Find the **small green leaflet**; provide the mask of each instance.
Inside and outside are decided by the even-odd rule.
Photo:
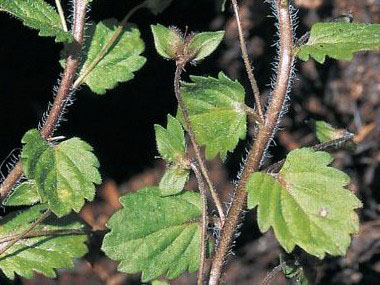
[[[92,201],[95,195],[95,184],[101,184],[101,178],[97,169],[99,165],[98,160],[92,152],[92,147],[78,138],[72,138],[61,143],[53,147],[41,137],[37,129],[32,129],[25,134],[22,141],[25,144],[21,154],[21,161],[24,172],[28,179],[34,180],[42,202],[47,202],[54,213],[60,217],[70,213],[72,208],[78,213],[84,205],[84,199]]]
[[[192,62],[194,63],[199,61],[210,55],[218,46],[224,37],[224,31],[193,33],[184,36],[177,28],[173,27],[166,28],[166,27],[159,24],[156,25],[151,25],[152,32],[154,37],[154,41],[157,52],[163,57],[167,59],[172,59],[177,61]]]
[[[224,31],[218,31],[214,32],[208,32],[196,33],[189,43],[188,48],[191,54],[191,60],[195,62],[202,60],[213,52],[214,52],[221,42],[224,36]]]
[[[161,13],[170,5],[173,0],[146,0],[145,3],[145,4],[150,11],[155,15],[157,15]]]
[[[217,78],[208,77],[190,76],[192,83],[183,83],[181,89],[181,95],[186,106],[197,142],[201,145],[206,147],[206,159],[213,159],[219,152],[222,160],[226,159],[227,153],[234,150],[240,139],[244,139],[247,131],[244,98],[245,94],[244,89],[239,82],[230,80],[224,73],[220,72]],[[185,127],[181,111],[177,110],[177,116]]]
[[[154,126],[156,137],[156,141],[159,154],[168,162],[171,163],[180,162],[186,154],[186,145],[183,128],[178,120],[170,115],[167,115],[167,130],[161,126],[156,124]]]
[[[349,133],[344,129],[336,129],[333,127],[328,123],[324,121],[316,121],[315,124],[315,131],[317,138],[320,142],[325,142],[330,141],[341,138]]]
[[[184,169],[176,165],[174,165],[169,167],[166,171],[164,175],[161,179],[159,185],[160,191],[161,189],[161,195],[164,196],[173,195],[179,193],[183,190],[185,185],[189,178],[189,171],[188,169]]]
[[[136,192],[122,196],[120,200],[124,208],[114,214],[107,223],[107,227],[112,231],[104,237],[102,249],[110,259],[121,261],[118,268],[121,272],[132,273],[142,272],[142,282],[147,282],[165,274],[168,279],[173,279],[185,272],[195,272],[199,266],[199,259],[201,230],[199,222],[201,218],[201,199],[199,193],[186,192],[173,196],[161,197],[159,187],[147,187]]]
[[[151,25],[151,29],[153,34],[156,51],[163,57],[167,59],[176,59],[177,56],[176,51],[179,50],[183,50],[184,46],[184,40],[180,33],[177,29],[173,27],[167,28],[162,25],[158,24],[156,25]]]
[[[351,234],[357,233],[359,228],[359,221],[354,209],[361,207],[361,203],[355,195],[344,187],[350,183],[350,178],[340,170],[328,166],[333,160],[332,156],[326,152],[318,151],[316,152],[310,148],[302,148],[290,152],[279,174],[275,177],[265,173],[254,172],[247,183],[248,199],[248,208],[252,209],[258,206],[258,224],[262,233],[272,227],[279,242],[287,252],[291,252],[296,244],[310,254],[322,259],[326,253],[333,255],[344,255],[351,241]]]
[[[92,91],[98,94],[104,94],[107,89],[112,89],[120,82],[125,82],[134,78],[134,72],[142,68],[146,61],[146,58],[140,55],[144,51],[145,47],[143,40],[141,39],[139,30],[133,24],[127,24],[122,33],[108,51],[84,79],[84,83],[88,85]],[[94,24],[88,27],[86,33],[86,39],[85,46],[87,47],[85,51],[86,57],[79,74],[80,76],[85,72],[87,73],[89,67],[95,60],[101,50],[105,47],[112,37],[119,24],[116,19],[108,19],[98,23],[96,26]]]
[[[178,120],[170,115],[168,115],[167,129],[166,129],[159,125],[154,126],[155,130],[157,146],[159,154],[169,163],[172,164],[165,173],[160,182],[159,187],[163,196],[176,194],[182,191],[189,176],[189,171],[185,165],[186,157],[186,145],[183,128]]]
[[[34,181],[30,180],[29,180],[22,183],[15,188],[9,197],[5,200],[4,205],[9,206],[20,206],[33,205],[40,202],[40,197],[38,193],[37,186],[36,186]]]
[[[55,233],[55,235],[46,233],[46,235],[24,239],[19,241],[0,257],[0,268],[8,278],[14,279],[15,274],[25,277],[29,279],[33,277],[33,271],[41,273],[51,278],[57,277],[54,269],[73,268],[74,266],[72,259],[81,257],[88,251],[85,243],[87,240],[87,236],[83,234],[68,234],[64,235]],[[0,221],[0,240],[8,237],[14,234],[20,234],[30,226],[34,221],[40,217],[47,208],[46,204],[34,206],[26,210],[19,212],[10,214]],[[60,219],[51,217],[33,229],[32,233],[38,231],[50,231],[77,230],[84,229],[84,225],[74,220],[70,216]],[[0,247],[6,246],[8,242],[0,243]]]
[[[58,14],[52,6],[42,0],[0,0],[0,11],[4,11],[10,13],[23,22],[24,25],[29,27],[35,29],[39,30],[39,36],[51,36],[55,37],[55,42],[72,42],[73,38],[71,34],[63,30],[61,25],[60,18]]]
[[[324,63],[326,55],[335,59],[348,60],[352,60],[353,54],[362,51],[380,51],[380,24],[353,23],[341,22],[331,22],[329,23],[318,23],[312,26],[310,37],[307,43],[295,49],[295,54],[301,59],[305,61],[309,59],[310,56],[320,63]]]

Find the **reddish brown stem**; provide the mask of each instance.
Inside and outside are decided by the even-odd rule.
[[[211,270],[209,284],[215,285],[219,284],[221,277],[224,263],[232,242],[234,238],[237,227],[240,222],[241,215],[246,205],[246,196],[247,198],[246,185],[251,174],[259,169],[260,163],[263,158],[268,145],[274,134],[283,107],[287,92],[290,78],[293,61],[292,48],[293,45],[291,19],[287,0],[276,0],[275,4],[277,9],[279,26],[280,45],[279,50],[279,62],[275,87],[271,94],[271,98],[268,109],[266,113],[264,126],[260,128],[251,150],[248,155],[247,161],[245,165],[229,211],[223,228],[222,229],[220,238]]]
[[[72,33],[74,38],[68,57],[66,59],[66,64],[62,78],[54,101],[52,107],[49,112],[47,119],[41,129],[41,134],[43,138],[47,139],[51,137],[63,112],[70,95],[73,82],[79,62],[79,57],[81,52],[86,14],[86,0],[74,0],[74,16],[73,29]],[[1,185],[0,190],[0,201],[5,199],[13,187],[22,176],[23,173],[21,164],[19,161],[8,175]]]

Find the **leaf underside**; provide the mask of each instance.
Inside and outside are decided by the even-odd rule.
[[[305,61],[312,57],[320,63],[324,63],[326,56],[336,59],[347,60],[351,60],[354,53],[365,51],[380,51],[380,24],[353,23],[339,22],[333,22],[329,23],[318,23],[312,26],[310,37],[307,43],[295,49],[295,52],[299,58]]]
[[[72,138],[52,147],[42,138],[37,130],[34,129],[27,132],[21,141],[25,144],[21,154],[21,161],[24,172],[28,178],[34,181],[42,202],[47,202],[54,213],[59,217],[70,213],[72,209],[78,213],[83,206],[86,199],[92,201],[95,194],[95,184],[101,184],[101,178],[98,171],[99,163],[92,151],[92,147],[78,138]]]
[[[202,146],[206,146],[206,159],[213,159],[218,153],[223,160],[225,160],[228,152],[232,152],[237,145],[240,139],[244,139],[246,135],[246,114],[244,108],[244,99],[245,93],[243,87],[236,81],[231,80],[220,71],[218,78],[207,77],[191,76],[192,83],[183,83],[181,89],[181,95],[186,106],[197,142]],[[176,114],[185,127],[181,111],[179,109]]]
[[[141,55],[145,48],[144,43],[140,36],[140,32],[135,25],[127,24],[118,38],[101,60],[97,64],[93,70],[88,74],[84,81],[90,88],[94,92],[98,94],[105,94],[107,89],[112,89],[120,82],[125,82],[134,78],[134,72],[138,71],[146,63],[146,58]],[[112,37],[119,24],[116,19],[111,18],[100,22],[97,25],[93,24],[87,28],[85,46],[87,47],[85,52],[86,58],[80,70],[80,74],[86,71],[89,66]]]
[[[104,237],[102,249],[111,259],[121,261],[118,268],[121,272],[132,273],[142,272],[142,281],[147,282],[165,274],[168,279],[173,279],[185,272],[195,272],[199,266],[200,238],[201,229],[199,223],[201,215],[199,194],[192,192],[186,192],[173,196],[161,197],[159,187],[147,187],[135,193],[123,196],[120,200],[124,208],[114,214],[106,225],[112,231]]]
[[[344,255],[351,241],[351,234],[358,232],[359,226],[359,221],[354,209],[361,207],[361,203],[352,192],[344,188],[350,181],[349,177],[344,173],[332,167],[327,166],[334,160],[331,155],[325,152],[313,150],[309,148],[302,148],[290,152],[283,167],[276,178],[268,174],[257,172],[252,175],[247,183],[248,199],[248,209],[258,208],[258,224],[262,233],[272,227],[279,242],[287,252],[291,252],[296,244],[309,253],[322,259],[326,253],[333,255]]]
[[[0,0],[0,11],[2,10],[7,12],[11,14],[23,22],[24,25],[29,27],[35,29],[39,30],[39,36],[50,36],[55,37],[55,42],[72,42],[73,38],[69,32],[65,32],[62,28],[59,15],[52,6],[42,0]]]
[[[87,247],[85,243],[87,240],[87,236],[83,234],[51,235],[32,237],[20,240],[14,245],[2,256],[0,256],[0,268],[8,278],[14,279],[15,273],[29,279],[33,277],[33,272],[41,273],[50,278],[56,277],[55,269],[74,268],[73,259],[81,257],[87,252]],[[29,227],[47,208],[46,204],[34,206],[26,210],[10,214],[0,221],[0,240],[13,234],[17,234],[21,233]],[[76,221],[72,217],[68,216],[60,220],[50,218],[34,228],[32,232],[42,231],[65,230],[76,230],[83,229],[84,225]],[[0,248],[8,244],[6,242],[0,244]]]

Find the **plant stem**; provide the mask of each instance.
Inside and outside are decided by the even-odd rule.
[[[97,55],[96,57],[91,64],[86,67],[86,68],[80,75],[76,80],[73,85],[74,89],[78,88],[85,80],[87,77],[96,66],[103,58],[118,38],[122,32],[131,16],[138,10],[141,8],[146,7],[146,3],[144,0],[144,2],[138,5],[131,9],[120,23],[119,25],[114,32],[111,38]]]
[[[208,223],[207,218],[207,203],[206,188],[200,171],[198,167],[195,163],[191,163],[191,167],[194,172],[197,179],[198,184],[202,201],[202,221],[201,236],[200,259],[200,266],[198,272],[198,279],[197,283],[198,285],[202,285],[203,283],[206,254],[206,248],[207,226]]]
[[[38,225],[42,222],[51,214],[51,210],[49,209],[46,211],[45,211],[43,215],[42,215],[33,223],[24,231],[16,238],[0,250],[0,256],[2,255],[16,243],[20,240],[24,238],[26,236]]]
[[[207,183],[213,200],[217,209],[222,227],[225,221],[225,217],[222,205],[217,193],[209,176],[207,168],[204,162],[201,154],[200,149],[195,139],[195,136],[193,131],[192,126],[186,107],[182,99],[180,92],[180,80],[181,76],[184,66],[184,64],[177,63],[174,79],[174,88],[176,97],[185,122],[188,133],[195,152],[195,155],[200,168],[202,174],[205,178]]]
[[[260,99],[260,93],[255,77],[253,73],[253,68],[250,63],[246,45],[239,15],[237,0],[232,0],[232,3],[238,29],[239,39],[242,55],[242,56],[246,70],[251,86],[253,92],[256,105],[259,117],[258,115],[257,119],[261,127],[264,123],[264,117]]]
[[[62,6],[60,0],[55,0],[55,2],[57,9],[58,12],[60,17],[62,27],[65,32],[68,32],[68,28],[66,22],[63,9],[62,10]]]
[[[44,236],[48,236],[57,235],[55,236],[62,235],[83,235],[88,233],[89,232],[83,229],[62,229],[58,230],[38,230],[29,232],[23,236],[22,232],[21,234],[16,234],[7,236],[1,239],[0,240],[0,244],[6,242],[12,241],[16,239],[18,240],[22,239],[38,237]]]
[[[288,89],[289,81],[293,62],[292,47],[293,45],[291,20],[288,5],[284,5],[283,0],[276,0],[275,4],[277,8],[280,40],[279,53],[279,61],[275,86],[272,92],[266,116],[265,124],[259,131],[252,148],[249,153],[238,185],[227,217],[224,226],[221,231],[221,236],[216,250],[216,254],[212,265],[209,284],[215,285],[219,284],[221,277],[224,263],[232,242],[243,211],[246,205],[246,199],[247,195],[246,188],[246,184],[251,174],[259,169],[260,163],[263,157],[271,139],[273,137],[284,103]]]
[[[83,37],[86,14],[86,0],[74,0],[74,19],[72,32],[74,39],[66,61],[66,65],[64,71],[55,99],[46,121],[40,131],[43,138],[47,139],[51,137],[64,110],[72,89],[72,85],[78,65],[83,42]],[[22,167],[20,162],[18,162],[8,175],[1,185],[0,188],[0,201],[4,200],[13,187],[22,176],[23,172]]]
[[[346,135],[340,138],[310,146],[313,150],[318,151],[329,151],[329,149],[336,149],[340,147],[345,143],[349,141],[354,141],[355,137],[357,137],[350,133],[347,133]],[[283,159],[272,164],[262,171],[269,173],[276,173],[280,171],[282,167],[286,160],[286,158]]]

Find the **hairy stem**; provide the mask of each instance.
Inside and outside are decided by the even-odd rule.
[[[74,39],[66,61],[66,64],[62,78],[54,101],[52,107],[49,112],[47,119],[42,127],[40,131],[43,138],[47,139],[51,137],[64,110],[68,99],[72,90],[72,85],[79,62],[79,57],[81,52],[86,14],[86,0],[74,0],[74,19],[72,32]],[[1,185],[0,188],[0,201],[4,200],[13,187],[19,180],[22,176],[23,173],[21,164],[19,161],[8,175]]]
[[[194,149],[196,158],[200,168],[202,174],[205,178],[207,183],[213,200],[216,206],[220,220],[222,226],[225,220],[225,217],[222,205],[217,193],[209,176],[207,168],[203,160],[200,149],[195,139],[195,137],[187,110],[180,93],[180,79],[184,66],[183,64],[178,64],[175,72],[174,83],[175,96],[176,96],[179,106],[185,121],[186,127],[190,137],[190,139]]]
[[[279,53],[279,61],[275,86],[272,92],[267,112],[264,126],[258,130],[258,134],[250,151],[234,196],[229,212],[222,230],[215,257],[212,265],[209,284],[215,285],[220,283],[224,263],[232,242],[243,211],[246,205],[246,199],[247,195],[246,188],[246,184],[251,174],[259,169],[260,163],[264,155],[270,141],[274,134],[285,100],[288,88],[293,60],[292,49],[293,42],[292,37],[292,32],[291,19],[287,2],[283,0],[276,0],[275,4],[277,8],[280,40]]]
[[[262,126],[264,122],[264,117],[260,99],[260,93],[255,77],[253,73],[253,68],[250,63],[246,45],[243,32],[239,15],[237,0],[232,0],[232,3],[238,29],[239,39],[242,55],[245,67],[251,86],[253,92],[256,105],[258,114],[256,117],[257,120]]]
[[[344,136],[340,138],[325,142],[311,146],[309,147],[316,151],[327,151],[340,148],[344,144],[348,142],[349,141],[354,141],[355,136],[353,134],[349,133]],[[276,173],[280,171],[282,167],[286,160],[286,158],[283,159],[272,164],[262,171],[269,173]]]
[[[73,85],[74,89],[78,87],[84,82],[87,77],[96,66],[103,58],[118,38],[122,32],[131,16],[138,10],[146,6],[145,0],[144,2],[138,5],[131,9],[120,23],[119,25],[114,32],[111,38],[97,55],[93,62],[88,66],[86,68],[80,75],[76,80]]]
[[[67,26],[66,21],[60,0],[55,0],[55,2],[57,9],[58,12],[60,17],[62,28],[66,33],[68,31],[68,27]]]
[[[27,236],[34,228],[42,222],[51,214],[51,210],[49,209],[46,211],[45,211],[43,215],[42,215],[33,223],[24,231],[16,238],[13,240],[3,248],[0,251],[0,256],[2,255],[8,250],[15,244],[20,240]]]
[[[201,196],[202,202],[202,220],[201,237],[200,260],[200,266],[198,272],[198,279],[197,283],[198,285],[202,285],[203,283],[204,273],[206,254],[206,248],[207,226],[208,223],[207,218],[207,203],[206,188],[200,171],[198,167],[199,166],[192,162],[191,167],[195,174],[198,184]]]

